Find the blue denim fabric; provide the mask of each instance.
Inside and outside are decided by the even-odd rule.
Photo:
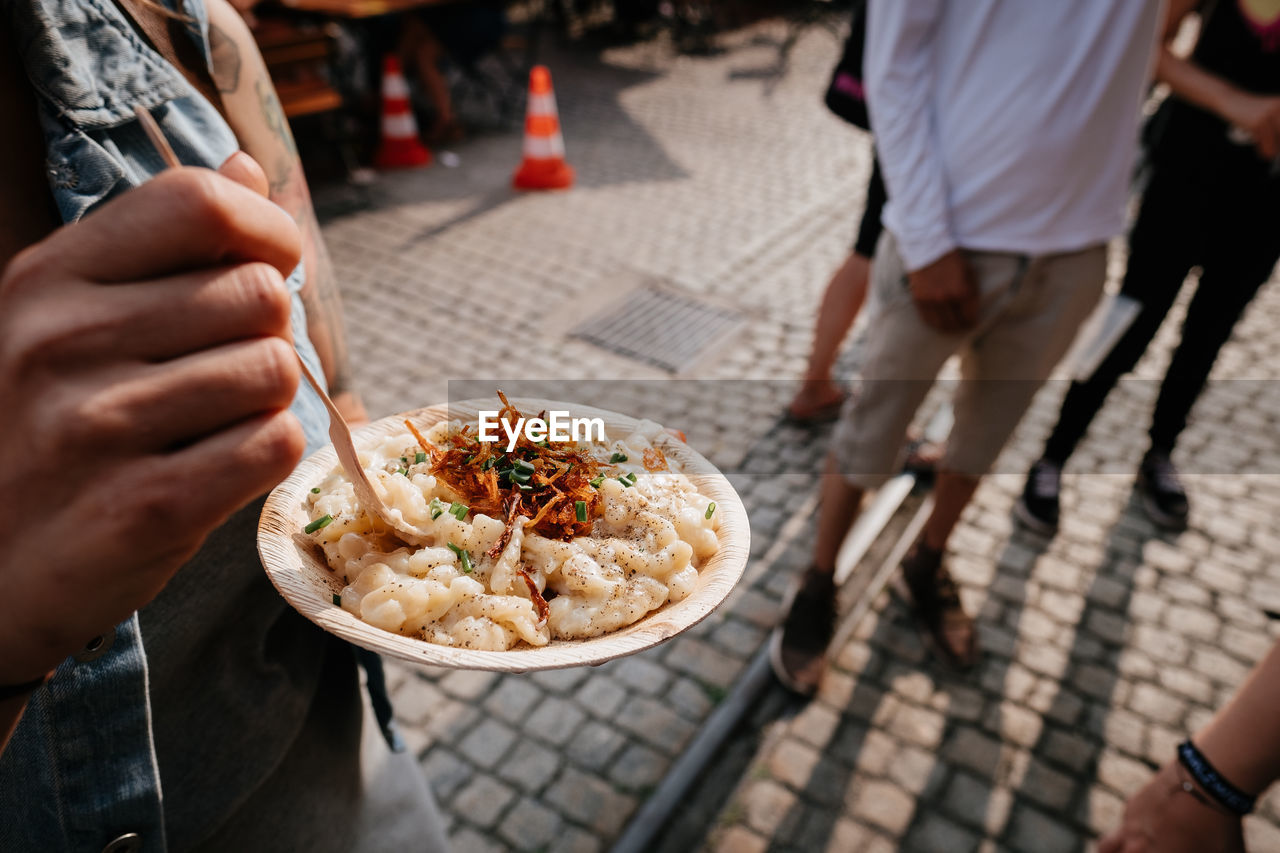
[[[239,147],[233,134],[216,110],[191,87],[184,76],[142,41],[110,0],[3,0],[0,22],[7,23],[38,96],[40,119],[47,145],[49,181],[62,219],[71,223],[165,168],[132,112],[135,104],[150,110],[184,164],[216,168]],[[34,693],[13,739],[0,758],[0,851],[96,851],[123,833],[138,833],[141,851],[166,850],[163,805],[151,726],[147,660],[136,614],[93,648],[63,662],[50,683]],[[306,431],[309,452],[326,442],[327,416],[317,396],[304,384],[291,407]],[[304,279],[300,266],[286,280],[292,295],[292,327],[297,349],[315,375],[322,375],[318,358],[307,336],[305,311],[299,294]],[[187,30],[207,60],[209,55],[207,15],[201,0],[185,0],[182,11],[193,19]]]
[[[102,639],[102,655],[92,660],[87,653],[64,661],[51,681],[32,696],[16,733],[0,759],[0,851],[96,851],[121,834],[134,831],[143,838],[143,851],[164,851],[163,815],[157,768],[151,742],[145,659],[136,616],[116,627],[114,637]]]

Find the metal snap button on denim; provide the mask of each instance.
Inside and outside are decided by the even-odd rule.
[[[131,832],[123,834],[109,842],[102,850],[102,853],[134,853],[142,849],[142,841],[140,835]]]
[[[50,162],[48,170],[50,179],[54,186],[61,189],[75,189],[79,183],[79,176],[74,165],[68,161],[60,158],[56,161]]]
[[[114,643],[115,631],[110,631],[105,634],[94,637],[86,645],[75,657],[77,661],[83,663],[95,660],[103,655]]]

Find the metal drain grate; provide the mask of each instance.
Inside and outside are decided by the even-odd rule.
[[[620,303],[585,320],[571,331],[570,336],[588,341],[606,350],[647,363],[672,373],[678,373],[717,343],[742,325],[744,320],[735,313],[660,288],[644,287],[632,292]]]

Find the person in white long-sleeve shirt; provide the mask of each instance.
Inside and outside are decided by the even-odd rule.
[[[1161,0],[870,0],[865,67],[868,100],[889,196],[874,266],[863,382],[840,416],[827,466],[813,565],[794,588],[772,646],[774,670],[785,685],[802,694],[816,690],[834,623],[834,563],[839,545],[859,511],[863,496],[897,470],[904,433],[942,365],[952,354],[960,354],[962,379],[954,400],[955,422],[937,480],[934,511],[904,563],[899,591],[912,606],[926,640],[943,660],[964,669],[977,660],[976,634],[941,558],[947,539],[973,492],[1100,295],[1105,279],[1105,242],[1121,230],[1136,150],[1142,98],[1151,73]]]
[[[1121,230],[1135,154],[1143,92],[1152,70],[1159,4],[1151,0],[1091,0],[1063,3],[1041,0],[995,0],[872,2],[866,51],[866,87],[890,199],[883,217],[907,270],[920,270],[954,249],[1045,255],[1098,247]]]

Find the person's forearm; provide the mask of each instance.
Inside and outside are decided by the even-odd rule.
[[[1280,708],[1280,644],[1276,644],[1254,669],[1234,697],[1193,739],[1194,743],[1221,774],[1235,786],[1251,794],[1258,794],[1280,777],[1280,716],[1275,709]]]
[[[363,412],[349,380],[347,347],[340,294],[322,238],[294,140],[267,69],[250,31],[226,0],[208,0],[213,71],[230,124],[244,150],[262,165],[270,184],[270,198],[288,212],[298,224],[303,234],[303,266],[306,277],[301,294],[307,317],[308,335],[316,350],[332,397],[348,399],[347,414],[363,418]]]
[[[308,334],[324,369],[331,396],[354,395],[355,391],[349,376],[349,361],[341,296],[327,251],[308,197],[302,223],[304,242],[304,260],[307,276],[302,295],[308,323]]]
[[[1208,110],[1227,120],[1232,121],[1231,110],[1233,102],[1243,96],[1243,92],[1222,78],[1203,69],[1190,60],[1176,56],[1166,47],[1161,50],[1157,61],[1156,76],[1158,80],[1168,85],[1173,93],[1188,102]]]

